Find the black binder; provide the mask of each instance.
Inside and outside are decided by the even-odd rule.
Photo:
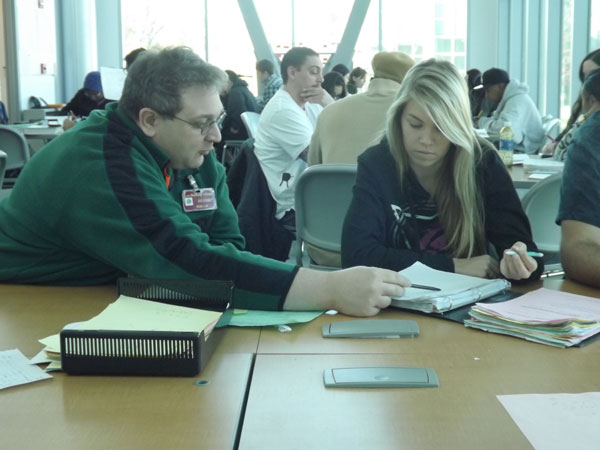
[[[207,337],[204,332],[188,332],[146,331],[90,330],[65,329],[60,332],[62,370],[70,374],[122,374],[176,376],[195,376],[201,371],[214,351],[223,331],[215,327]],[[232,313],[231,306],[234,283],[226,281],[179,280],[130,278],[120,278],[118,282],[118,294],[180,306],[224,312],[220,322],[227,323]]]

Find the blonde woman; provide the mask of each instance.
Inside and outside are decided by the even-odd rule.
[[[432,59],[415,66],[407,73],[396,100],[388,112],[385,137],[380,144],[365,151],[358,159],[358,170],[353,199],[345,220],[342,241],[342,263],[344,267],[364,265],[401,270],[418,261],[436,269],[488,278],[502,276],[514,280],[538,278],[543,269],[543,260],[529,256],[526,251],[537,251],[531,235],[530,226],[510,177],[492,145],[474,135],[471,123],[470,106],[466,83],[456,68],[449,62]]]

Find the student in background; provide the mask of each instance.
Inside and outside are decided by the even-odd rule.
[[[575,134],[569,146],[562,179],[561,198],[557,222],[562,227],[562,236],[560,252],[562,264],[568,278],[600,288],[600,69],[595,69],[584,79],[581,95],[581,109],[588,117]]]
[[[146,51],[146,49],[142,47],[135,49],[131,51],[126,55],[124,59],[126,64],[125,70],[129,70],[130,67],[133,63],[142,53]]]
[[[372,59],[371,65],[374,77],[370,82],[366,91],[347,97],[328,106],[319,115],[308,152],[308,164],[343,163],[356,165],[358,156],[368,148],[380,142],[384,133],[386,113],[396,98],[401,83],[408,70],[415,64],[409,55],[399,52],[378,52]],[[333,267],[341,267],[341,256],[339,252],[331,252],[308,245],[309,256],[318,264]]]
[[[241,114],[248,111],[253,112],[258,112],[258,105],[254,97],[248,88],[248,83],[240,78],[234,71],[226,70],[228,76],[228,80],[224,92],[224,103],[226,114],[222,130],[222,140],[244,140],[248,138],[248,134],[241,118]]]
[[[346,65],[340,63],[340,64],[335,65],[331,70],[336,72],[340,74],[344,78],[345,82],[347,82],[350,71]]]
[[[283,85],[283,82],[280,76],[275,73],[273,62],[267,59],[264,59],[257,62],[256,66],[257,78],[259,85],[259,96],[257,100],[259,111],[261,113],[268,102]]]
[[[342,98],[346,97],[347,93],[346,88],[346,84],[343,76],[337,72],[332,71],[323,76],[323,81],[321,85],[329,94],[334,100],[338,100]]]
[[[99,71],[88,72],[84,80],[83,86],[67,104],[62,108],[61,113],[65,115],[71,113],[78,117],[86,117],[90,115],[91,111],[98,109],[103,109],[112,100],[104,99],[100,73]]]
[[[287,52],[282,59],[281,70],[284,85],[271,99],[261,114],[255,144],[255,153],[268,184],[269,190],[276,203],[275,219],[283,226],[295,230],[295,211],[294,206],[295,184],[299,176],[305,169],[308,149],[318,116],[325,106],[334,102],[333,98],[322,87],[322,65],[319,55],[314,50],[304,47],[294,47]]]
[[[342,262],[344,267],[363,265],[402,270],[419,261],[435,269],[488,278],[502,276],[514,280],[539,278],[544,263],[527,255],[527,250],[535,250],[528,221],[512,182],[495,149],[486,141],[474,136],[466,83],[454,65],[448,62],[432,59],[414,66],[405,77],[396,100],[389,109],[386,128],[386,139],[378,145],[367,150],[358,158],[358,169],[353,199],[345,220],[342,238]]]
[[[360,67],[355,67],[350,73],[348,81],[346,85],[347,92],[352,95],[357,93],[360,88],[361,90],[366,81],[367,74],[366,70]]]
[[[482,106],[485,96],[485,91],[483,88],[481,71],[475,68],[467,71],[466,78],[469,95],[471,114],[474,118],[478,118],[482,113]]]
[[[542,155],[553,155],[554,160],[564,161],[566,157],[566,153],[570,143],[576,131],[580,127],[584,120],[580,95],[571,108],[571,115],[564,130],[559,134],[555,140],[545,145],[541,152]],[[588,54],[583,60],[579,69],[579,78],[582,83],[587,75],[593,70],[600,68],[600,49],[596,49]]]
[[[356,164],[358,156],[369,147],[379,143],[384,133],[386,114],[389,108],[396,98],[403,79],[408,71],[414,64],[414,60],[408,55],[401,52],[380,52],[374,55],[371,62],[374,78],[370,81],[367,91],[346,98],[330,105],[319,115],[308,153],[308,165],[328,163],[345,163]]]
[[[129,69],[121,99],[43,147],[26,165],[10,195],[0,203],[0,280],[8,283],[31,284],[90,285],[113,282],[117,277],[128,275],[149,278],[231,280],[235,283],[233,302],[239,308],[307,310],[336,309],[343,313],[362,316],[373,315],[389,305],[391,296],[402,295],[409,281],[393,271],[365,267],[327,273],[300,268],[245,252],[236,214],[228,198],[224,167],[216,160],[212,147],[221,137],[218,125],[224,109],[218,96],[228,78],[223,71],[203,61],[188,48],[176,47],[159,51],[147,50]]]
[[[507,72],[498,68],[492,68],[482,73],[482,80],[485,92],[485,102],[490,104],[493,111],[488,118],[486,110],[478,120],[477,126],[486,130],[490,136],[499,136],[500,131],[506,124],[510,123],[514,136],[515,149],[527,153],[535,153],[539,152],[546,138],[542,125],[541,116],[536,106],[528,93],[528,86],[515,79],[510,79]]]

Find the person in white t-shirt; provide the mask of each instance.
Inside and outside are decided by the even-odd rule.
[[[317,117],[325,105],[333,102],[332,98],[321,86],[322,80],[322,63],[317,53],[309,48],[294,47],[284,55],[281,65],[281,72],[284,85],[271,99],[265,107],[260,117],[255,144],[255,154],[266,178],[271,194],[277,205],[275,217],[287,226],[293,227],[295,223],[294,206],[294,190],[295,182],[306,166],[306,155],[315,126]]]

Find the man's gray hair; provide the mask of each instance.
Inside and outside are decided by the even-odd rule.
[[[216,92],[222,92],[228,78],[224,71],[204,61],[188,47],[179,46],[158,50],[154,49],[145,51],[130,68],[128,72],[119,104],[126,114],[134,120],[138,119],[139,111],[143,108],[149,108],[164,116],[172,118],[183,109],[181,95],[182,90],[194,86],[201,86]]]

